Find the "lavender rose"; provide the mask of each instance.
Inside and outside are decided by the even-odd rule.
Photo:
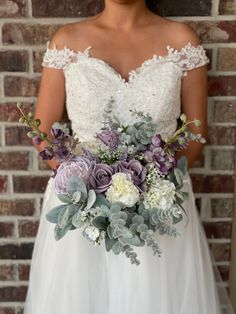
[[[88,185],[90,174],[91,176],[92,166],[91,162],[87,158],[80,156],[78,156],[64,162],[58,167],[54,183],[56,192],[59,194],[63,193],[67,193],[67,183],[71,176],[77,176],[79,177],[83,180],[86,185]]]
[[[105,165],[107,164],[97,163],[92,170],[91,175],[89,181],[91,186],[95,191],[97,193],[102,193],[106,191],[111,184],[112,179],[112,175],[116,172],[116,168],[113,166]]]
[[[131,160],[128,162],[124,161],[120,161],[118,164],[118,170],[119,172],[128,173],[131,175],[131,179],[136,187],[142,192],[146,191],[146,187],[145,182],[144,183],[146,177],[147,169],[143,166],[141,164],[138,160]]]

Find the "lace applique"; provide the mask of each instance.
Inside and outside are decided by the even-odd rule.
[[[40,65],[47,67],[58,69],[64,69],[67,64],[73,61],[73,57],[74,58],[76,53],[72,50],[66,46],[62,49],[57,49],[55,44],[54,43],[53,48],[49,48],[49,42],[50,44],[49,40],[46,45],[47,47],[46,51],[44,55],[42,64]],[[82,52],[77,52],[80,53],[87,54],[88,56],[88,49],[92,47],[88,47]]]
[[[195,68],[202,66],[209,63],[210,61],[208,57],[206,56],[206,52],[203,46],[200,43],[197,47],[193,46],[189,41],[181,50],[176,50],[168,45],[167,47],[168,53],[168,59],[171,61],[175,62],[182,68],[183,72],[183,76],[186,76],[188,71]]]

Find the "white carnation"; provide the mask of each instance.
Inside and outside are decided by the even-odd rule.
[[[100,236],[100,232],[99,229],[93,226],[89,226],[85,228],[84,231],[85,234],[88,239],[92,241],[96,241],[99,236]]]
[[[150,188],[144,195],[144,207],[148,209],[156,207],[161,209],[166,210],[170,209],[173,205],[175,198],[175,185],[171,182],[167,180],[159,178],[157,180],[155,185],[151,187]]]
[[[139,198],[139,191],[137,187],[132,183],[130,176],[129,176],[124,173],[117,173],[112,176],[112,183],[106,193],[106,196],[109,202],[113,203],[117,202],[121,202],[127,207],[131,207],[133,206],[138,202]]]

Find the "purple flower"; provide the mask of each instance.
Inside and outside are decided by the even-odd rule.
[[[112,180],[112,176],[116,171],[116,167],[107,165],[105,164],[99,163],[97,164],[96,164],[92,170],[92,172],[89,181],[91,186],[95,191],[97,193],[102,193],[106,191],[111,184]]]
[[[53,153],[52,149],[48,148],[50,147],[45,147],[45,149],[40,152],[39,153],[39,157],[40,155],[42,159],[45,160],[50,160],[54,157],[54,153]]]
[[[92,169],[92,165],[90,161],[86,158],[81,156],[77,156],[77,157],[72,158],[69,160],[64,162],[58,167],[54,182],[55,186],[55,189],[58,194],[63,193],[67,193],[67,183],[71,176],[77,176],[79,177],[83,180],[86,185],[88,185]]]
[[[167,154],[161,147],[156,147],[156,148],[148,150],[144,153],[144,157],[147,162],[152,162],[156,166],[160,173],[166,175],[172,168],[176,166],[176,158]]]
[[[64,145],[59,145],[54,147],[54,152],[55,156],[59,162],[62,162],[68,160],[71,155],[71,151],[70,147],[68,147]]]
[[[101,141],[107,146],[113,149],[117,147],[120,141],[119,134],[115,129],[106,129],[102,131],[101,132],[96,134],[96,137]]]
[[[156,147],[162,147],[164,146],[164,142],[159,134],[157,134],[153,136],[151,140],[152,144]]]
[[[43,140],[38,136],[36,136],[32,138],[33,143],[36,145],[40,145],[41,144]]]
[[[62,129],[58,128],[52,128],[51,131],[52,135],[56,138],[55,139],[61,140],[64,139],[65,135],[65,134]]]
[[[146,176],[147,170],[138,160],[130,160],[129,162],[123,161],[118,162],[118,170],[119,172],[128,173],[131,175],[131,178],[133,182],[141,192],[147,191],[146,190],[145,180]]]

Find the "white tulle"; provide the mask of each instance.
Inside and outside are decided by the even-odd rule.
[[[189,218],[178,225],[182,234],[175,239],[157,234],[163,253],[161,257],[153,256],[151,249],[146,247],[136,248],[141,265],[131,265],[129,260],[123,255],[116,256],[111,252],[107,253],[103,244],[95,247],[84,238],[80,229],[71,231],[59,241],[54,240],[54,225],[46,220],[45,215],[51,208],[61,203],[56,196],[53,184],[54,179],[50,177],[45,193],[40,222],[33,253],[29,284],[24,314],[217,314],[221,314],[221,306],[217,292],[207,240],[197,213],[190,177],[186,174],[184,188],[189,194],[189,199],[183,204]],[[116,114],[125,122],[132,122],[129,109],[148,111],[159,124],[159,131],[164,137],[175,130],[177,119],[180,113],[180,95],[181,81],[188,71],[209,62],[202,46],[194,47],[189,43],[178,52],[168,46],[168,55],[164,57],[156,56],[145,61],[138,69],[130,71],[128,83],[107,63],[89,55],[88,50],[77,53],[66,47],[62,50],[47,48],[42,65],[62,70],[66,77],[67,107],[73,130],[84,142],[91,139],[100,126],[101,114],[108,98],[115,96]],[[225,313],[233,313],[227,298]]]

